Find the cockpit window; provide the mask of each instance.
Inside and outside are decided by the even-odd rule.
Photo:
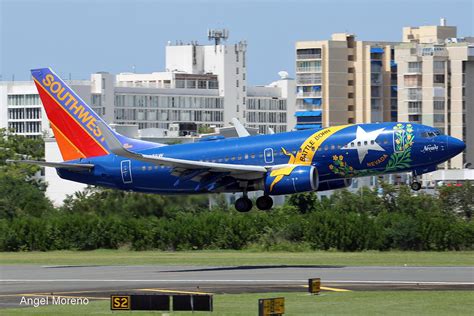
[[[421,137],[425,138],[429,138],[434,137],[441,135],[441,131],[437,129],[434,130],[426,132],[422,132],[421,135]]]

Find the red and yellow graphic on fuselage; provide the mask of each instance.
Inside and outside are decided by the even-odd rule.
[[[271,193],[274,186],[286,176],[290,175],[294,168],[300,165],[311,165],[315,154],[322,143],[335,133],[351,125],[342,125],[327,128],[319,130],[306,139],[300,147],[299,151],[295,155],[290,152],[287,152],[283,147],[282,149],[283,153],[289,157],[288,166],[287,166],[271,171],[270,176],[275,178],[271,184],[269,189]]]

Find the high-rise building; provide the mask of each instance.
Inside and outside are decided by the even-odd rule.
[[[331,40],[317,41],[301,41],[296,43],[296,80],[297,90],[296,113],[298,128],[336,125],[352,123],[378,122],[396,120],[396,100],[397,96],[396,77],[397,70],[394,61],[394,52],[393,47],[398,43],[378,41],[357,41],[354,35],[345,33],[337,33],[332,35]]]
[[[408,27],[403,29],[403,43],[395,47],[396,62],[398,66],[398,85],[399,89],[398,106],[398,120],[403,121],[410,121],[437,127],[443,132],[465,141],[467,145],[466,151],[461,155],[456,156],[445,164],[446,168],[460,169],[467,163],[474,164],[474,133],[469,133],[474,127],[474,38],[457,38],[457,31],[455,26],[446,26],[446,22],[443,18],[439,26]]]

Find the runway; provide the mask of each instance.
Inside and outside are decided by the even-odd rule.
[[[216,293],[278,292],[289,291],[304,291],[309,278],[321,278],[323,289],[332,290],[382,290],[417,289],[474,290],[474,267],[386,267],[368,266],[364,267],[342,266],[271,265],[257,266],[159,266],[155,265],[141,266],[53,266],[17,265],[17,266],[0,266],[0,307],[17,306],[22,294],[28,294],[85,295],[92,297],[105,299],[112,293],[131,291],[137,292],[182,291]]]

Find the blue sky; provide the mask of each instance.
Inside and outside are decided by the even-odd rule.
[[[247,39],[248,47],[247,59],[248,69],[248,80],[250,84],[264,84],[278,78],[277,72],[284,69],[294,76],[294,46],[296,40],[327,40],[333,32],[346,32],[355,33],[358,39],[400,41],[402,26],[437,25],[440,17],[446,17],[449,25],[457,25],[459,36],[474,36],[473,20],[474,14],[473,0],[431,1],[424,0],[370,1],[327,0],[321,1],[260,0],[252,1],[177,0],[173,1],[129,0],[116,1],[108,0],[36,0],[0,0],[0,68],[1,80],[25,80],[29,79],[29,69],[37,67],[50,66],[59,74],[74,79],[88,79],[91,72],[104,71],[114,73],[130,71],[134,65],[137,73],[164,70],[164,50],[168,40],[197,41],[203,44],[208,43],[205,31],[209,28],[228,28],[230,32],[229,43]]]

